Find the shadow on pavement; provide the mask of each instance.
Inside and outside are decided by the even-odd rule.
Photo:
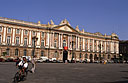
[[[128,80],[124,80],[126,81],[121,81],[109,82],[103,82],[106,83],[128,83]]]
[[[118,81],[110,82],[104,82],[107,83],[128,83],[128,77],[121,77],[126,80],[122,81]],[[128,71],[119,71],[121,72],[128,73]]]

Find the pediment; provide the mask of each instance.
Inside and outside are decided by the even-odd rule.
[[[79,32],[75,30],[75,29],[68,25],[62,25],[64,26],[59,26],[54,29],[61,30],[71,32]]]

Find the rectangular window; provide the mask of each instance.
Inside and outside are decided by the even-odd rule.
[[[94,40],[90,39],[90,51],[93,51],[92,44],[93,46],[93,41]]]
[[[19,34],[20,32],[20,30],[18,29],[16,29],[16,34]]]
[[[41,56],[44,56],[44,51],[41,51]]]
[[[44,32],[42,32],[42,38],[44,38]]]
[[[27,38],[24,38],[24,44],[26,47],[27,43]]]
[[[25,29],[25,35],[29,34],[28,33],[27,29],[26,31]]]
[[[41,46],[44,47],[44,40],[41,40]]]
[[[35,36],[35,31],[33,31],[33,36]]]
[[[7,44],[10,44],[11,42],[11,37],[9,36],[7,36]]]
[[[19,45],[19,37],[16,37],[16,45]]]
[[[55,32],[54,37],[57,37],[57,33],[56,34]]]
[[[11,28],[8,28],[8,33],[11,33]]]
[[[24,52],[24,56],[28,55],[27,54],[27,50],[25,48]]]
[[[15,49],[15,56],[18,56],[18,49]]]
[[[57,46],[57,41],[55,39],[54,44],[55,49]]]
[[[10,54],[10,49],[8,47],[6,50],[8,57]]]

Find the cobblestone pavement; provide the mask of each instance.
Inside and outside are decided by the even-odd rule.
[[[37,63],[36,68],[36,72],[33,74],[29,73],[27,79],[19,83],[128,83],[128,64],[105,64],[107,65],[102,64],[98,64],[80,63],[71,63],[67,64],[61,63]],[[0,63],[0,83],[12,83],[12,80],[17,70],[15,66],[15,63],[8,63],[4,62],[6,63]]]

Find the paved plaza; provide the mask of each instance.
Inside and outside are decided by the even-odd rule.
[[[28,79],[19,83],[128,83],[128,64],[105,64],[107,65],[101,64],[79,63],[71,63],[67,64],[61,63],[37,63],[36,69],[36,73],[33,74],[29,73],[27,78]],[[12,83],[12,80],[17,70],[15,66],[15,63],[10,63],[4,62],[6,63],[0,63],[0,83]]]

